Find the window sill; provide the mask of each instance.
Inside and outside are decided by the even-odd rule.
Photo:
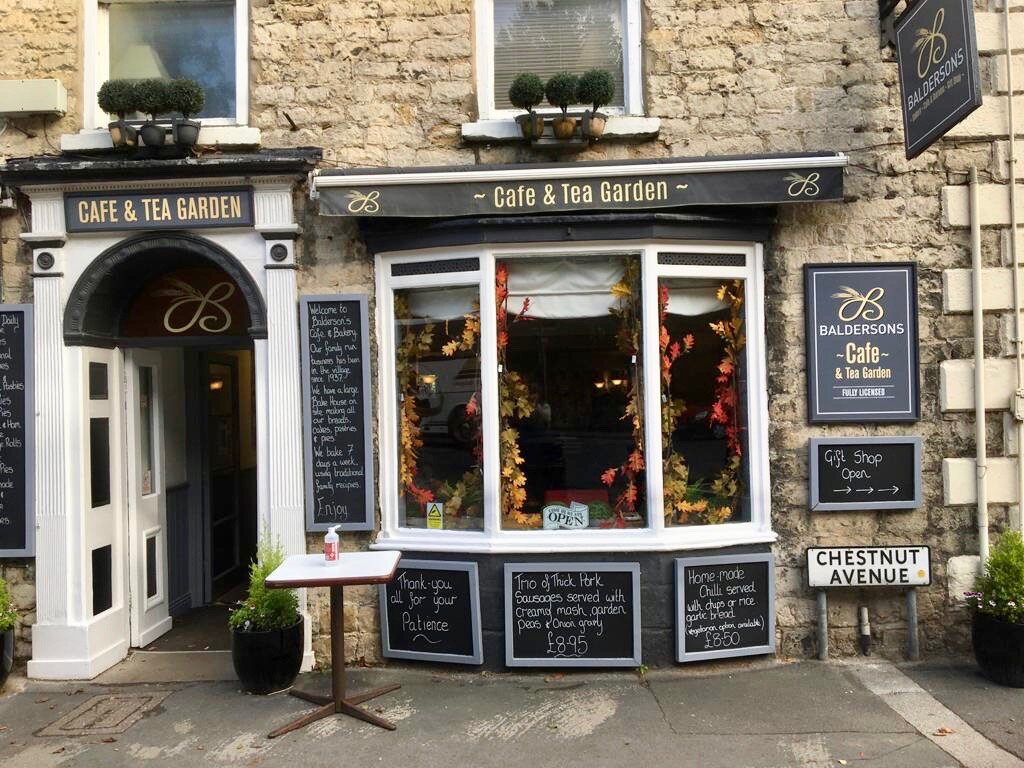
[[[617,141],[640,142],[656,138],[660,130],[660,118],[635,116],[609,116],[601,141]],[[524,142],[520,128],[514,119],[493,119],[461,124],[463,140],[470,143]]]
[[[259,128],[247,126],[202,125],[197,146],[209,146],[254,148],[261,146],[261,132]],[[60,148],[63,153],[82,153],[111,151],[113,147],[109,131],[102,129],[83,130],[78,133],[61,135]]]
[[[663,552],[773,543],[778,538],[775,533],[751,523],[737,523],[689,528],[668,529],[658,532],[649,529],[623,530],[506,532],[496,537],[480,532],[448,531],[430,531],[415,529],[382,530],[370,549],[388,550],[503,554],[575,553],[596,552]]]

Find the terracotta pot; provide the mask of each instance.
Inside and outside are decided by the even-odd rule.
[[[1024,624],[1015,624],[981,612],[975,611],[972,627],[972,638],[975,657],[983,674],[992,681],[1006,686],[1024,688]]]
[[[164,126],[154,122],[147,122],[142,126],[140,131],[142,139],[145,145],[151,147],[161,146],[165,143],[166,137],[166,130]]]
[[[606,116],[602,113],[589,111],[584,115],[583,133],[590,138],[598,138],[603,135],[606,125]]]
[[[108,124],[108,129],[111,135],[112,143],[114,147],[133,147],[137,145],[137,131],[135,127],[124,121],[119,120]]]
[[[526,115],[520,115],[516,117],[516,121],[519,126],[524,138],[528,140],[532,140],[538,138],[543,135],[544,127],[544,121],[543,117],[534,113],[530,113]]]
[[[253,694],[267,694],[286,689],[293,684],[301,666],[303,654],[303,618],[294,625],[281,630],[261,631],[250,631],[232,630],[232,659],[235,670],[244,689]]]
[[[576,118],[572,117],[565,116],[552,119],[552,128],[555,137],[559,139],[571,139],[575,133],[576,123]]]

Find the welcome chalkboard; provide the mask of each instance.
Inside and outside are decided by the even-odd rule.
[[[361,295],[304,296],[300,303],[304,421],[304,445],[307,531],[322,531],[337,523],[342,530],[370,530],[374,527],[373,478],[370,409],[370,374],[367,296]]]
[[[552,667],[575,666],[608,667],[634,667],[641,664],[640,597],[640,563],[585,563],[506,563],[504,572],[506,664],[511,667]]]
[[[483,663],[477,563],[441,561],[402,560],[393,581],[379,586],[380,609],[383,653],[384,657],[470,664]]]
[[[718,658],[774,653],[775,648],[774,561],[772,553],[745,555],[685,558],[676,559],[677,635],[677,661],[684,662]]]
[[[34,552],[34,441],[33,318],[31,305],[0,305],[0,557],[32,556]]]
[[[809,443],[810,483],[810,508],[815,511],[885,509],[911,509],[921,506],[921,479],[922,439],[911,437],[833,438],[812,438]]]

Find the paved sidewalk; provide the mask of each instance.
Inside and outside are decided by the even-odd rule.
[[[309,708],[301,701],[289,696],[252,697],[240,693],[230,681],[104,685],[13,680],[13,692],[0,697],[0,766],[15,768],[154,766],[286,766],[293,768],[388,766],[418,768],[585,766],[591,768],[657,765],[708,768],[822,768],[841,765],[928,768],[983,765],[969,753],[962,763],[946,751],[954,738],[1010,765],[1024,753],[1024,692],[989,685],[969,666],[890,665],[883,662],[823,663],[775,663],[759,661],[684,667],[650,673],[489,674],[409,667],[354,671],[350,676],[350,690],[399,681],[403,689],[371,702],[372,708],[399,725],[394,733],[339,716],[270,742],[264,734]],[[917,710],[898,713],[910,700],[924,711],[930,732],[923,733],[913,726]],[[298,684],[306,690],[327,690],[326,675],[305,675]],[[938,724],[946,716],[954,725]]]

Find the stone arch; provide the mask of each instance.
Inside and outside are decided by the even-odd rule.
[[[249,315],[248,335],[252,338],[267,338],[266,307],[259,287],[249,273],[233,255],[212,241],[193,234],[176,232],[164,234],[149,233],[126,239],[107,249],[93,260],[79,278],[70,292],[64,313],[64,339],[66,344],[109,347],[118,346],[122,315],[142,286],[159,275],[180,267],[195,266],[214,266],[221,269],[234,281],[245,300]]]

